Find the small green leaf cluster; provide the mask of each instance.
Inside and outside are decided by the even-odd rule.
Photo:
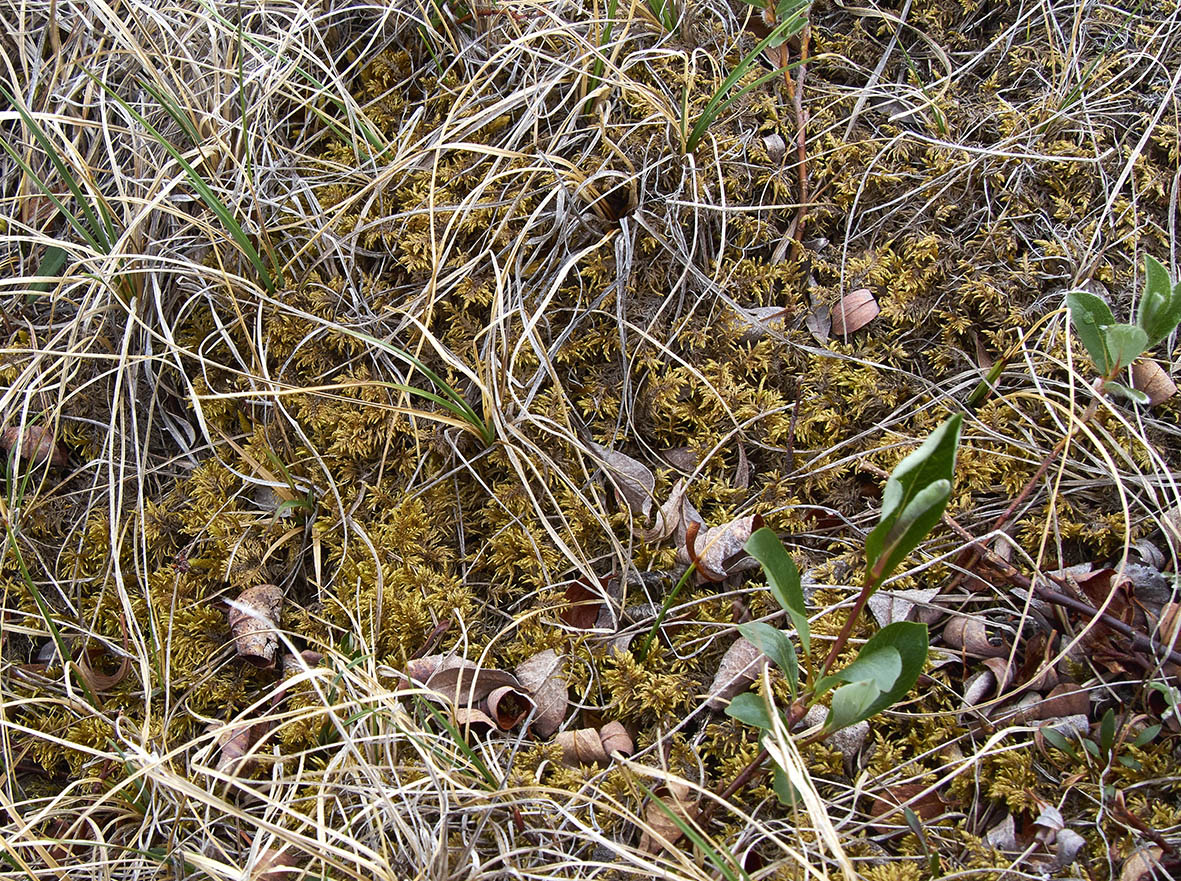
[[[1148,403],[1148,396],[1113,380],[1119,371],[1131,365],[1138,357],[1164,339],[1181,323],[1181,282],[1173,283],[1166,268],[1152,256],[1146,256],[1145,286],[1139,302],[1135,324],[1116,323],[1109,306],[1101,297],[1086,291],[1071,291],[1067,299],[1073,326],[1103,378],[1103,389],[1130,399],[1138,403]]]
[[[881,629],[862,646],[853,662],[831,674],[828,668],[848,638],[851,622],[859,614],[867,599],[940,520],[948,502],[962,419],[958,414],[943,424],[916,450],[901,461],[886,482],[880,521],[866,541],[867,571],[862,591],[847,623],[818,675],[812,668],[810,630],[799,570],[774,532],[765,527],[753,533],[744,549],[762,565],[770,592],[790,619],[802,650],[804,670],[790,634],[763,621],[741,624],[738,631],[784,672],[797,718],[831,690],[831,702],[821,737],[868,719],[900,701],[914,686],[927,660],[929,639],[925,623],[895,622]],[[773,727],[770,703],[758,695],[747,693],[733,698],[726,711],[729,716],[768,732]],[[781,769],[777,769],[775,789],[787,804],[795,800]]]

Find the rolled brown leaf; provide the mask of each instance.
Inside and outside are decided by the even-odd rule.
[[[483,710],[473,707],[456,707],[453,715],[455,724],[463,731],[471,731],[478,735],[486,734],[496,729],[496,723]]]
[[[549,738],[564,722],[568,706],[568,684],[563,676],[565,663],[564,658],[551,648],[532,656],[521,663],[514,671],[522,686],[529,692],[537,709],[531,727],[540,737]]]
[[[568,586],[565,592],[566,605],[558,612],[559,618],[571,627],[581,630],[590,629],[596,625],[603,602],[602,596],[587,586],[585,579],[580,579]]]
[[[744,638],[740,636],[728,649],[721,659],[718,669],[708,691],[707,708],[716,711],[724,709],[732,698],[748,689],[761,673],[762,667],[768,663],[767,657],[756,647]]]
[[[672,811],[684,824],[692,824],[698,814],[698,802],[692,789],[687,785],[678,781],[670,781],[669,783],[656,789],[653,794],[661,800],[663,807],[654,800],[649,803],[645,812],[645,826],[642,830],[640,850],[652,854],[658,853],[662,848],[667,849],[672,847],[683,835],[680,825],[667,812]]]
[[[617,751],[626,756],[634,752],[633,740],[620,722],[610,722],[598,729],[588,728],[562,732],[556,735],[555,741],[562,750],[562,762],[568,766],[601,764],[606,764],[613,753]]]
[[[500,729],[506,731],[512,729],[535,708],[535,704],[526,692],[516,686],[507,685],[494,688],[484,700],[483,707],[488,716],[492,718]]]
[[[625,454],[588,441],[587,446],[603,469],[611,479],[619,501],[627,506],[633,515],[647,517],[651,509],[655,484],[655,477],[649,468],[637,460]]]
[[[855,332],[863,327],[879,314],[880,308],[871,291],[867,289],[859,289],[849,293],[831,310],[831,332],[838,336],[846,336]]]
[[[19,447],[21,457],[34,466],[42,465],[48,463],[54,467],[65,467],[68,463],[68,454],[64,448],[57,443],[52,432],[44,426],[36,425],[29,425],[24,427],[12,426],[0,433],[0,447],[14,451]]]
[[[262,852],[250,872],[250,881],[287,881],[296,877],[301,871],[300,866],[303,861],[302,855],[298,855],[290,849],[269,848]]]
[[[1133,387],[1148,396],[1150,406],[1155,406],[1175,395],[1177,391],[1177,387],[1167,372],[1154,360],[1141,358],[1134,363],[1132,369],[1132,383]]]
[[[606,764],[608,757],[598,731],[592,727],[570,731],[560,732],[555,736],[555,741],[562,750],[562,763],[569,766],[600,764]]]
[[[631,756],[634,752],[634,744],[630,735],[622,724],[617,721],[613,721],[601,727],[599,733],[601,744],[605,753],[609,756],[618,751],[625,756]]]
[[[256,744],[270,730],[270,723],[247,721],[225,728],[218,737],[219,756],[216,766],[217,772],[238,775],[248,774],[254,766],[253,760],[249,755]]]
[[[280,588],[272,584],[264,584],[245,589],[230,606],[228,620],[238,656],[259,667],[269,667],[274,664],[278,645],[277,629],[283,602],[283,595]]]
[[[994,645],[989,639],[985,623],[977,617],[961,616],[952,619],[944,628],[943,639],[946,644],[962,651],[969,656],[980,658],[1004,657],[1009,654],[1009,647]]]
[[[460,705],[474,704],[484,700],[494,689],[507,686],[520,689],[520,683],[513,675],[501,670],[476,668],[464,665],[442,669],[430,676],[426,683],[426,688],[436,693],[449,703]]]

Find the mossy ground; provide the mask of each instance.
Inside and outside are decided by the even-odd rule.
[[[53,295],[25,295],[47,236],[71,240],[65,223],[33,225],[26,208],[35,191],[8,165],[3,189],[15,280],[5,283],[4,424],[52,423],[72,462],[64,471],[9,466],[4,513],[14,538],[0,564],[4,603],[3,745],[10,866],[42,874],[76,857],[117,874],[233,876],[285,841],[313,877],[584,876],[651,872],[636,851],[644,799],[633,768],[563,768],[553,745],[514,735],[461,749],[417,702],[396,692],[400,671],[442,620],[453,622],[437,646],[506,670],[545,647],[568,656],[573,727],[618,719],[634,733],[641,765],[719,792],[760,750],[754,730],[701,708],[741,604],[757,617],[774,610],[757,577],[694,588],[677,607],[678,624],[645,661],[559,623],[565,588],[578,577],[669,570],[664,586],[626,603],[658,602],[675,579],[675,547],[646,541],[585,450],[587,439],[625,452],[654,470],[658,505],[682,476],[707,524],[760,513],[816,583],[817,639],[838,630],[876,513],[878,477],[952,412],[967,415],[950,514],[983,535],[1087,403],[1091,368],[1060,311],[1070,286],[1101,283],[1118,317],[1129,313],[1146,252],[1168,261],[1175,227],[1181,25],[1176,8],[921,0],[872,9],[814,3],[806,80],[808,209],[798,250],[781,247],[798,214],[797,117],[781,83],[751,90],[718,120],[695,155],[683,156],[682,103],[692,119],[756,40],[726,4],[689,8],[677,33],[664,33],[642,6],[620,7],[605,62],[594,73],[603,12],[573,4],[326,13],[316,39],[298,27],[303,62],[332,84],[318,91],[263,52],[249,53],[255,170],[245,173],[241,125],[179,55],[151,75],[191,87],[195,117],[226,129],[208,169],[285,268],[285,285],[268,294],[195,201],[135,227],[145,239],[124,265],[76,255]],[[951,873],[984,878],[1046,865],[989,847],[984,834],[1010,812],[1024,832],[1048,803],[1089,840],[1082,859],[1051,871],[1107,879],[1146,836],[1110,805],[1117,792],[1154,833],[1177,839],[1176,730],[1124,753],[1138,768],[1042,747],[1026,728],[999,737],[983,718],[959,712],[971,661],[933,668],[911,701],[878,721],[858,758],[815,744],[804,759],[860,875],[887,881]],[[1106,404],[1023,508],[1011,534],[1040,569],[1118,560],[1141,538],[1165,549],[1160,518],[1176,501],[1177,399],[1148,410]],[[782,808],[760,779],[716,813],[713,841],[779,877],[804,877],[778,836],[789,835],[816,866],[826,859],[809,816]],[[324,655],[312,673],[258,671],[234,657],[223,603],[262,581],[282,585],[287,646]],[[1114,706],[1132,734],[1162,717],[1144,682],[1170,672],[1086,667],[1075,676],[1092,693],[1091,722]],[[132,172],[131,153],[167,156],[119,119],[110,153],[84,159],[124,219],[153,190]],[[275,723],[250,774],[215,775],[215,732],[271,708]],[[874,292],[882,313],[848,339],[814,340],[804,318],[858,287]],[[874,795],[917,784],[936,788],[943,805],[918,839],[899,817],[874,824]],[[441,390],[389,346],[410,352],[463,396],[494,429],[492,445],[406,386]],[[946,587],[956,575],[957,536],[938,531],[893,587]],[[1021,620],[1023,604],[1004,583],[937,598],[939,609]],[[49,639],[42,602],[76,653],[119,682],[86,694],[83,677],[37,652]],[[10,86],[36,109],[56,108],[83,65],[64,55],[49,90],[19,76]],[[683,878],[713,871],[685,841],[661,870]],[[119,272],[140,273],[143,296],[131,304],[111,293]],[[270,46],[281,20],[248,10],[244,26]],[[785,309],[782,325],[763,333],[743,315],[759,306]],[[967,400],[996,359],[1008,364],[983,400]],[[8,121],[3,135],[33,153],[36,142]],[[231,27],[211,38],[227,52],[239,43]],[[39,44],[8,37],[26,55]]]

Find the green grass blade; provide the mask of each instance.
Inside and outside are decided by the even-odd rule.
[[[232,214],[183,155],[141,114],[97,77],[87,72],[88,76],[127,112],[132,115],[184,170],[191,184],[206,205],[218,218],[235,243],[246,256],[262,280],[267,292],[274,293],[278,287],[275,280],[258,251]],[[280,276],[277,284],[282,285],[284,279]]]

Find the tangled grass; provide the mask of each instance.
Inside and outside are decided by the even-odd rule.
[[[383,3],[3,2],[0,191],[0,429],[50,431],[70,457],[64,468],[7,455],[3,498],[0,855],[11,877],[730,878],[1120,877],[1133,853],[1178,842],[1177,733],[1161,700],[1178,671],[1163,652],[1121,671],[1084,652],[1087,621],[1056,619],[1001,581],[964,568],[964,537],[937,531],[892,588],[940,588],[922,601],[933,623],[969,616],[996,628],[1026,684],[1051,667],[1068,670],[1088,695],[1091,742],[1108,707],[1121,717],[1121,756],[1048,749],[1032,725],[988,718],[1020,684],[966,707],[964,693],[981,664],[953,653],[853,756],[825,743],[800,751],[781,731],[773,750],[806,797],[800,809],[781,808],[763,779],[723,800],[716,795],[760,752],[755,733],[703,707],[707,687],[741,615],[769,616],[775,608],[756,580],[699,585],[672,609],[677,627],[642,664],[612,641],[649,628],[677,557],[615,498],[588,441],[624,451],[653,470],[657,505],[681,477],[708,524],[756,512],[789,541],[820,613],[838,610],[855,594],[862,536],[875,520],[877,478],[951,411],[966,414],[952,516],[1029,575],[1092,560],[1121,567],[1146,545],[1163,553],[1170,590],[1177,564],[1165,515],[1177,505],[1178,403],[1143,410],[1108,401],[1083,425],[1091,367],[1066,328],[1064,292],[1101,286],[1118,316],[1128,315],[1145,252],[1176,268],[1181,23],[1176,3],[1121,7],[1060,0],[910,0],[884,5],[813,4],[806,75],[793,66],[800,109],[780,79],[742,93],[691,146],[686,138],[725,78],[761,39],[747,6],[710,0],[675,11],[628,2]],[[439,648],[506,670],[545,647],[567,656],[572,727],[624,721],[638,750],[603,767],[564,767],[557,747],[524,733],[468,738],[401,683],[401,670],[446,620]],[[284,588],[282,672],[250,668],[234,655],[224,603],[260,581]],[[614,575],[626,587],[612,632],[574,629],[557,617],[567,586]],[[1082,858],[1054,867],[1051,848],[988,837],[1008,817],[1026,832],[1049,804],[1087,841]],[[857,287],[872,289],[883,311],[863,332],[818,342],[804,319]],[[642,832],[673,836],[650,792],[717,807],[675,845],[644,847]],[[247,768],[218,761],[224,742],[246,724],[266,727]],[[1072,439],[1003,531],[992,526],[1063,436]],[[795,149],[801,107],[807,114],[805,167]],[[1152,638],[1175,647],[1177,632],[1156,621]],[[1164,725],[1155,739],[1132,745],[1149,723]]]

